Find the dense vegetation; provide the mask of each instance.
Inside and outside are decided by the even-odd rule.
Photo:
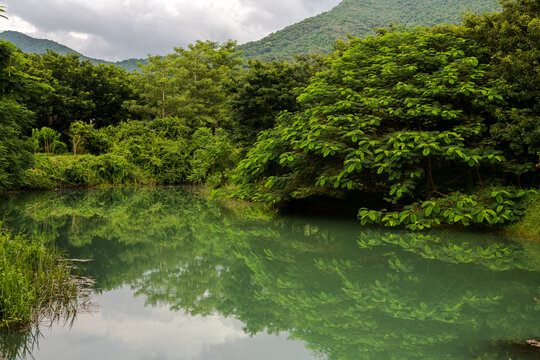
[[[420,25],[429,26],[445,23],[459,23],[463,11],[468,9],[473,12],[481,13],[498,10],[497,0],[466,0],[452,1],[438,0],[434,1],[416,0],[372,0],[368,1],[352,0],[344,0],[332,10],[304,20],[268,36],[260,40],[244,44],[239,48],[244,51],[245,58],[258,58],[263,60],[290,59],[296,54],[305,54],[313,52],[330,53],[335,39],[346,39],[347,35],[362,37],[373,34],[373,29],[379,27],[385,27],[392,23],[411,27]]]
[[[441,27],[427,29],[380,31],[379,35],[362,40],[353,38],[349,43],[342,43],[328,61],[329,69],[318,74],[297,99],[303,110],[296,113],[283,113],[275,127],[263,133],[236,170],[234,181],[239,185],[234,196],[279,204],[319,196],[354,199],[362,222],[421,229],[441,224],[502,223],[514,221],[523,212],[518,200],[527,193],[514,187],[538,186],[538,156],[540,151],[538,99],[539,79],[536,65],[540,56],[537,27],[540,15],[536,1],[503,2],[504,12],[491,15],[469,15],[461,27]],[[513,64],[520,69],[518,78],[509,69]],[[512,35],[517,41],[507,40]]]
[[[398,27],[377,30],[377,35],[336,42],[336,52],[330,56],[297,56],[294,62],[250,60],[243,66],[236,43],[197,42],[166,56],[151,56],[138,72],[130,74],[111,65],[95,65],[72,56],[53,53],[21,55],[5,42],[5,98],[12,110],[4,111],[7,145],[0,177],[2,188],[38,188],[138,184],[175,184],[200,181],[220,188],[231,181],[236,186],[228,195],[282,206],[338,200],[339,206],[357,210],[361,222],[420,229],[446,224],[491,225],[513,222],[525,213],[522,201],[528,189],[537,187],[540,146],[540,79],[537,71],[540,54],[538,37],[539,9],[534,0],[504,1],[502,13],[466,15],[463,24],[409,29]],[[31,140],[29,131],[32,116],[36,118]],[[31,149],[44,154],[31,155]]]

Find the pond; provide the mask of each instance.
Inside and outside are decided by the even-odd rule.
[[[540,355],[525,340],[540,339],[540,249],[538,244],[490,234],[449,231],[418,233],[363,227],[355,220],[292,216],[270,216],[253,208],[204,199],[183,188],[126,188],[116,189],[12,194],[0,197],[0,215],[12,229],[44,238],[65,251],[68,258],[92,260],[77,263],[79,274],[95,280],[90,306],[79,312],[75,318],[16,335],[0,334],[0,355],[6,358],[65,359],[441,359],[539,359]]]

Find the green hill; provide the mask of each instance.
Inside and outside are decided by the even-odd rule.
[[[240,45],[245,58],[258,58],[266,60],[289,58],[296,54],[312,52],[328,52],[332,50],[332,45],[336,39],[345,39],[347,34],[361,37],[371,34],[373,28],[387,26],[391,23],[409,26],[425,25],[430,26],[443,23],[458,23],[463,11],[468,9],[474,12],[488,12],[498,10],[497,0],[343,0],[340,4],[329,11],[287,27],[260,40]]]
[[[332,49],[332,45],[336,39],[345,39],[348,34],[361,37],[371,34],[373,28],[387,26],[391,23],[409,26],[425,25],[430,26],[443,23],[459,23],[462,11],[469,10],[477,12],[495,11],[499,9],[498,0],[344,0],[331,10],[289,26],[260,40],[246,43],[240,46],[244,58],[259,58],[263,60],[268,60],[290,58],[294,55],[315,52],[329,53]],[[61,54],[74,53],[80,55],[82,60],[90,60],[93,64],[106,63],[111,63],[100,59],[89,58],[65,46],[53,41],[44,39],[36,39],[15,31],[4,31],[0,37],[13,43],[25,52],[42,53],[49,49]],[[144,59],[130,59],[112,63],[130,71],[137,70],[137,62],[144,62]]]
[[[137,62],[144,62],[144,59],[131,59],[114,62],[109,62],[104,60],[87,57],[68,47],[51,40],[43,39],[37,39],[16,31],[5,31],[0,34],[0,38],[10,42],[17,46],[22,51],[26,53],[44,53],[48,50],[51,50],[60,54],[65,55],[71,53],[79,55],[81,60],[88,60],[94,64],[113,64],[124,68],[128,71],[133,71],[137,69]]]

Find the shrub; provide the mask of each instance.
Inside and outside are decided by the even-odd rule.
[[[47,127],[43,127],[40,129],[32,129],[32,138],[36,147],[36,151],[39,151],[47,153],[52,153],[54,149],[55,142],[57,147],[58,146],[60,135],[57,131]]]
[[[105,154],[95,157],[87,157],[87,164],[84,164],[83,168],[87,168],[90,172],[91,176],[89,180],[90,185],[112,184],[116,185],[127,184],[132,184],[137,182],[137,171],[135,167],[127,161],[124,157],[111,154]],[[76,165],[82,164],[79,160]]]
[[[189,149],[185,140],[180,137],[182,126],[179,120],[171,119],[159,119],[149,122],[131,121],[120,125],[116,128],[115,139],[112,148],[112,153],[125,157],[130,162],[149,174],[158,183],[179,183],[185,181],[189,172]]]
[[[96,129],[90,124],[78,121],[71,124],[70,129],[70,133],[73,146],[73,152],[75,155],[85,153],[98,155],[108,151],[110,147],[110,142],[105,129]]]

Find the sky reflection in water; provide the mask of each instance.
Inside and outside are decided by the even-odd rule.
[[[0,213],[12,227],[37,236],[43,236],[67,251],[69,257],[95,259],[80,265],[81,274],[96,278],[97,293],[92,300],[100,305],[93,314],[79,314],[71,328],[59,326],[41,330],[43,337],[33,351],[36,359],[124,359],[307,359],[317,357],[333,359],[389,359],[393,357],[409,359],[509,359],[535,359],[539,355],[513,343],[540,336],[540,305],[532,299],[540,294],[540,246],[485,234],[449,232],[419,234],[361,227],[356,221],[292,217],[269,218],[254,209],[227,208],[218,202],[201,199],[183,189],[142,188],[18,194],[0,200]]]

